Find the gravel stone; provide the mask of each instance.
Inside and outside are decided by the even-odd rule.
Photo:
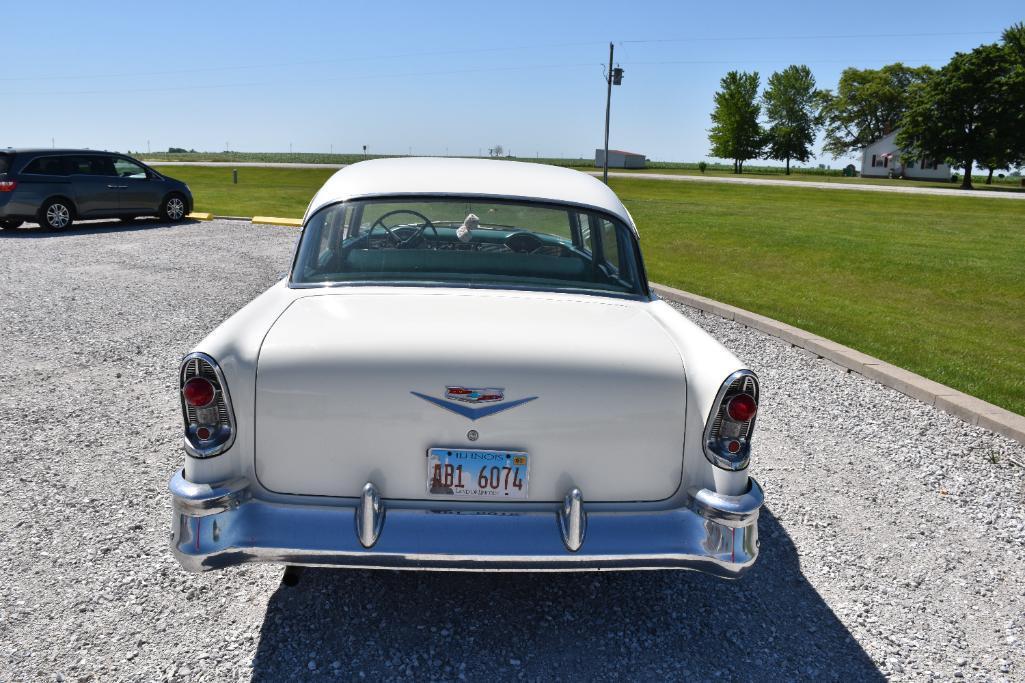
[[[293,229],[223,221],[176,225],[142,221],[133,224],[83,223],[62,234],[26,229],[0,234],[0,502],[0,681],[175,681],[368,679],[467,680],[495,679],[948,680],[1022,680],[1025,676],[1025,505],[1025,472],[1010,460],[1025,462],[1025,448],[737,323],[677,307],[734,351],[760,375],[763,397],[751,468],[766,490],[759,563],[741,581],[731,582],[686,572],[550,574],[483,574],[307,570],[296,588],[282,587],[277,566],[249,566],[194,576],[179,569],[168,549],[170,507],[165,484],[182,461],[176,370],[180,359],[208,331],[275,281],[287,269],[296,234]]]

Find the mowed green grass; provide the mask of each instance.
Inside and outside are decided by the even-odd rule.
[[[184,167],[153,164],[154,168],[169,176],[186,182],[193,192],[196,211],[213,213],[217,215],[244,216],[250,217],[254,215],[301,218],[314,194],[337,169],[313,169],[239,168],[239,185],[232,184],[232,169],[228,167]]]
[[[784,321],[1025,415],[1025,202],[980,198],[924,196],[802,188],[686,183],[636,179],[613,179],[611,183],[638,223],[649,278]],[[232,186],[230,169],[164,167],[163,171],[190,183],[198,209],[219,214],[301,216],[314,192],[333,171],[293,169],[239,169],[240,185]]]
[[[618,180],[612,183],[639,225],[650,279],[749,309],[810,331],[1025,415],[1025,202],[994,199],[923,196],[776,187]]]

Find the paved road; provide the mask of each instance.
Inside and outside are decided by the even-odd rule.
[[[1025,192],[972,190],[949,189],[925,187],[880,185],[851,183],[808,181],[720,176],[689,175],[661,173],[633,173],[612,171],[609,176],[615,178],[638,178],[682,182],[697,182],[730,183],[745,185],[783,186],[838,190],[899,193],[941,196],[961,196],[981,198],[993,198],[1017,200],[1025,200]],[[345,168],[344,164],[329,164],[250,162],[154,162],[148,162],[158,166],[200,166],[241,168],[248,167],[326,169],[336,169]],[[600,171],[588,171],[592,176],[602,176]]]
[[[957,196],[1025,200],[1025,192],[973,190],[961,190],[953,187],[949,189],[926,187],[880,185],[871,184],[788,180],[784,179],[776,180],[771,179],[722,176],[708,176],[675,174],[610,172],[608,176],[619,178],[642,178],[682,182],[706,182],[748,185],[776,186],[781,185],[796,187],[837,190],[898,193],[941,196]],[[601,176],[600,171],[591,174]]]
[[[201,575],[185,574],[167,548],[170,513],[166,482],[183,460],[176,374],[179,358],[209,330],[273,282],[289,261],[295,230],[222,221],[171,226],[141,220],[127,228],[115,223],[82,224],[61,235],[28,228],[0,235],[0,326],[4,361],[0,373],[0,681],[67,681],[410,680],[852,680],[911,679],[1022,680],[1025,676],[1024,470],[1009,465],[1010,457],[1025,462],[1025,448],[730,321],[684,311],[752,365],[763,380],[763,398],[752,470],[766,488],[759,564],[739,583],[683,572],[552,574],[482,574],[309,570],[296,588],[281,587],[276,567],[250,566]]]

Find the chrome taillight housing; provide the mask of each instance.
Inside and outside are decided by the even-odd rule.
[[[703,439],[703,449],[707,459],[713,464],[723,469],[734,471],[745,469],[749,464],[751,439],[758,409],[759,389],[757,377],[751,370],[740,370],[730,375],[722,385],[713,403],[705,428]]]
[[[185,357],[180,368],[180,397],[185,427],[185,450],[189,455],[199,458],[212,457],[224,452],[232,445],[235,437],[235,423],[228,390],[222,372],[212,357],[202,353],[194,352]]]

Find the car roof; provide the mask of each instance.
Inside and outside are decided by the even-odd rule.
[[[325,205],[342,201],[375,197],[408,195],[471,196],[523,199],[572,204],[603,210],[621,219],[636,233],[636,228],[629,213],[613,191],[595,177],[575,170],[543,164],[483,159],[435,158],[406,157],[363,161],[346,167],[335,173],[315,195],[306,213],[307,218]]]
[[[104,150],[74,149],[33,148],[0,148],[0,153],[20,155],[25,154],[46,154],[53,155],[76,154],[92,154],[113,155],[121,153]]]

